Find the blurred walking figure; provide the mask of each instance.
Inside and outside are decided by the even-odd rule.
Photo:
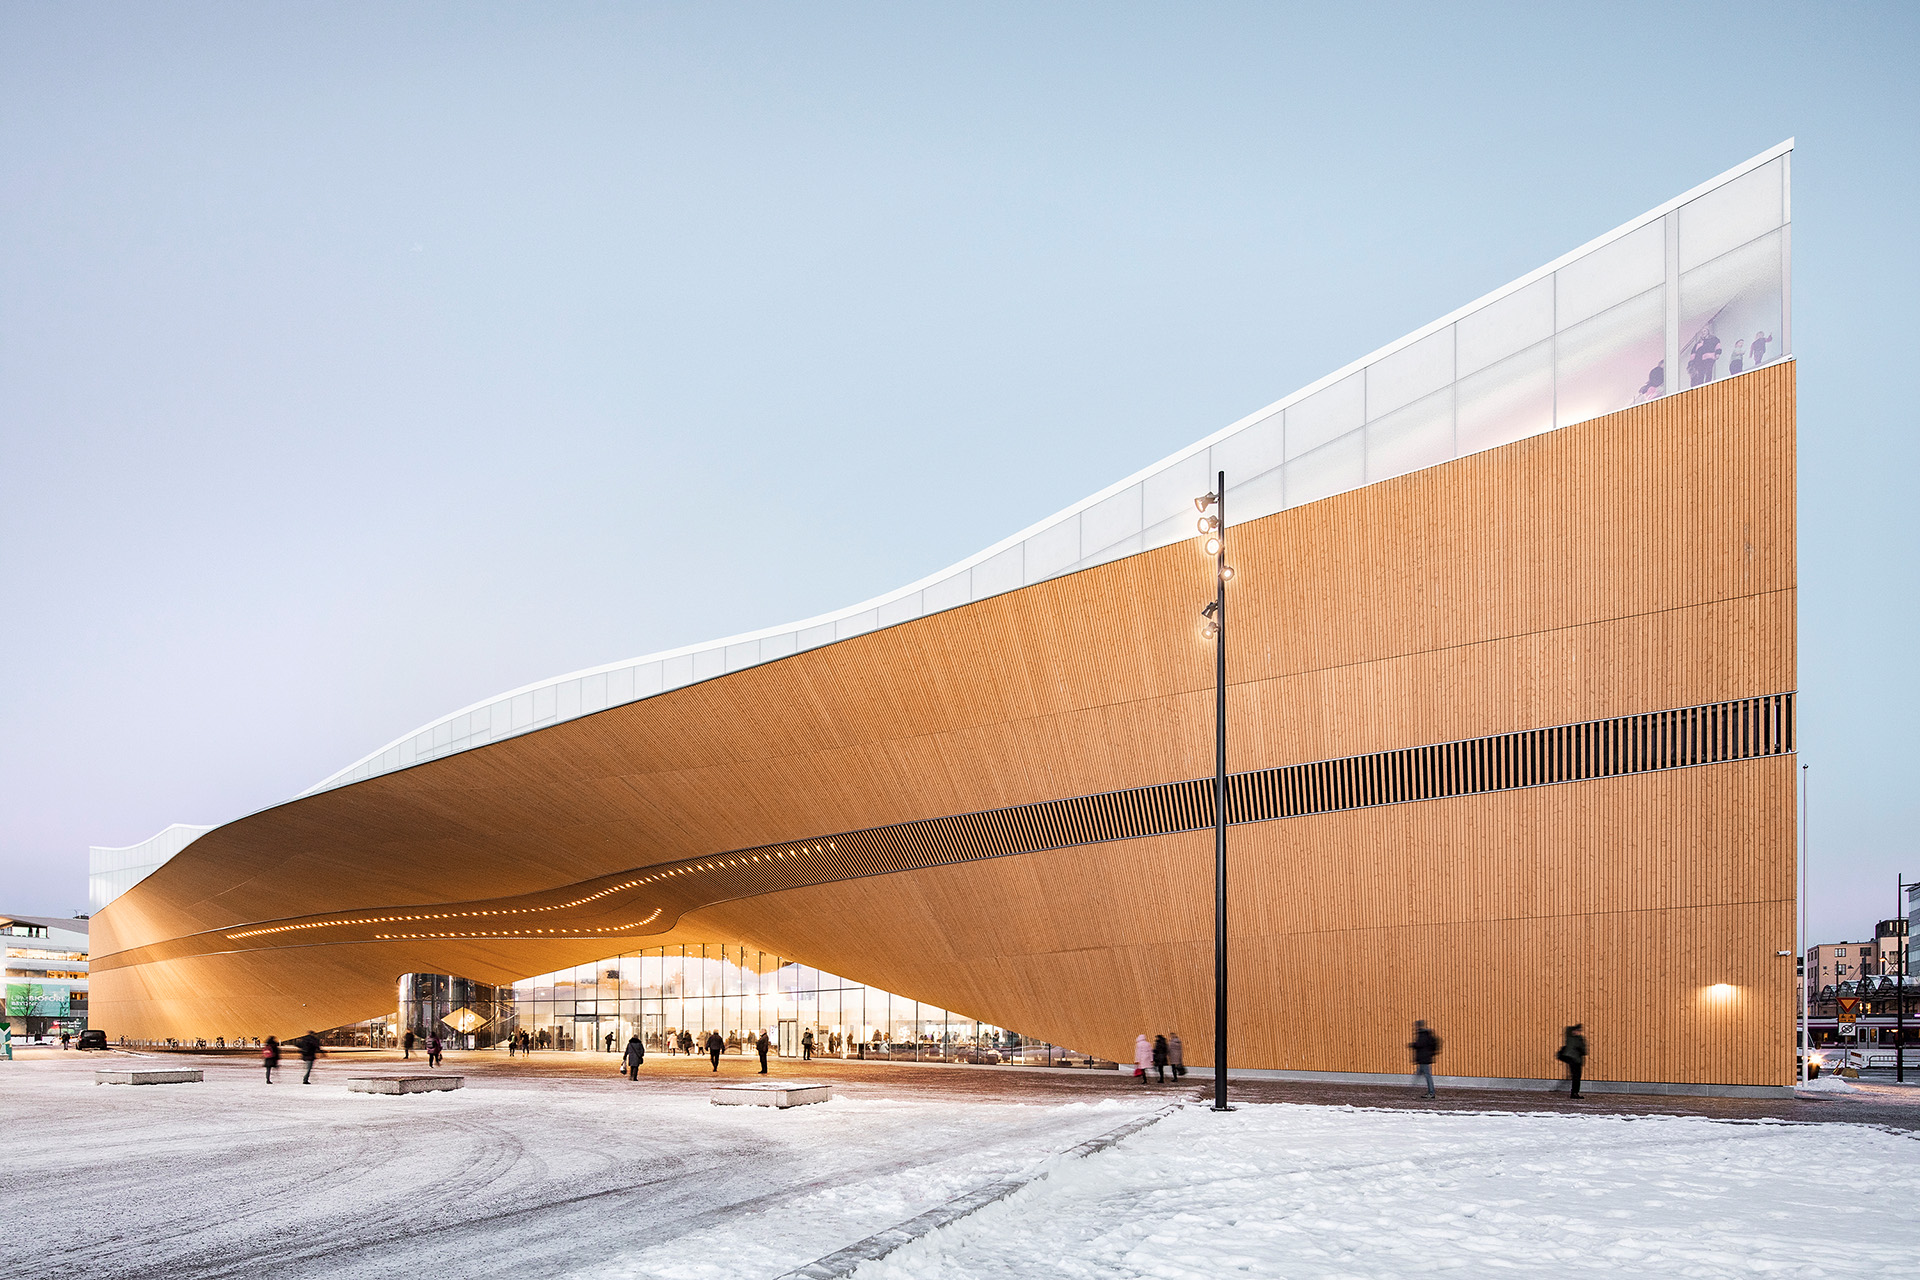
[[[309,1084],[316,1059],[323,1052],[316,1032],[309,1030],[304,1036],[298,1038],[294,1043],[298,1046],[305,1069],[302,1084]]]
[[[1426,1087],[1425,1098],[1435,1098],[1435,1092],[1432,1071],[1432,1065],[1441,1047],[1441,1041],[1424,1022],[1417,1020],[1414,1025],[1414,1037],[1408,1046],[1414,1056],[1414,1078],[1416,1082],[1424,1079]]]
[[[1151,1043],[1145,1034],[1141,1033],[1136,1039],[1134,1059],[1135,1063],[1134,1076],[1144,1080],[1153,1063],[1153,1051]]]
[[[1176,1032],[1170,1032],[1167,1038],[1170,1065],[1177,1081],[1187,1073],[1184,1065],[1182,1041]]]
[[[1158,1083],[1165,1083],[1167,1067],[1170,1060],[1170,1052],[1168,1042],[1164,1035],[1156,1035],[1152,1048],[1151,1061],[1158,1073]]]
[[[519,1042],[518,1033],[509,1035],[507,1043],[510,1058],[514,1057],[517,1051]]]
[[[427,1044],[427,1059],[429,1067],[436,1067],[442,1064],[442,1042],[437,1031],[430,1035]]]
[[[5,1021],[0,1021],[0,1052],[4,1053],[5,1060],[12,1061],[14,1056],[13,1050],[11,1024]]]
[[[415,1033],[410,1029],[403,1035],[403,1060],[409,1059],[416,1042]]]
[[[1586,1039],[1583,1034],[1583,1024],[1575,1024],[1565,1028],[1563,1044],[1555,1056],[1567,1067],[1571,1098],[1577,1099],[1581,1097],[1580,1089],[1585,1059],[1588,1051]]]
[[[267,1084],[273,1083],[273,1072],[279,1063],[281,1055],[281,1045],[274,1036],[268,1036],[262,1054]]]
[[[644,1046],[636,1031],[625,1045],[622,1073],[628,1075],[631,1080],[637,1080],[639,1067],[644,1061]]]
[[[530,1034],[524,1030],[519,1033],[520,1050],[523,1055],[530,1055],[532,1048],[532,1040]]]
[[[679,1037],[680,1050],[689,1057],[694,1055],[694,1037],[690,1030],[681,1030]]]
[[[768,1074],[768,1056],[770,1051],[771,1043],[765,1029],[763,1027],[754,1043],[760,1062],[760,1074]]]
[[[712,1062],[712,1069],[716,1073],[725,1047],[725,1041],[717,1030],[708,1032],[704,1046]]]

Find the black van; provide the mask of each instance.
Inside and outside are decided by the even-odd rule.
[[[87,1029],[80,1032],[76,1044],[76,1048],[82,1050],[97,1049],[104,1050],[108,1048],[108,1043],[104,1030],[96,1029]]]

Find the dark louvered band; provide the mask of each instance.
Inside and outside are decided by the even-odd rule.
[[[529,939],[637,937],[666,932],[688,911],[759,894],[935,866],[1206,829],[1213,824],[1213,780],[1192,780],[869,828],[657,864],[547,891],[506,899],[355,910],[236,926],[95,958],[95,968],[113,968],[195,952],[347,942],[476,938]],[[1794,751],[1794,694],[1784,693],[1272,768],[1229,776],[1229,822],[1244,824],[1777,756]]]

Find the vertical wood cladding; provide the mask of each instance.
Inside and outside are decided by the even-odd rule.
[[[257,814],[211,833],[95,919],[100,952],[304,913],[534,892],[632,868],[842,831],[1177,782],[1211,773],[1211,651],[1195,634],[1209,568],[1195,547],[1179,544]],[[1407,749],[1761,698],[1795,689],[1793,365],[1786,362],[1234,528],[1229,761],[1237,772],[1360,756],[1375,760],[1350,787],[1433,786]],[[1449,1040],[1444,1070],[1489,1075],[1551,1075],[1536,1040],[1576,1016],[1596,1035],[1595,1076],[1777,1084],[1789,1072],[1791,963],[1773,957],[1791,927],[1793,867],[1791,758],[1779,757],[1324,814],[1235,829],[1236,930],[1266,950],[1236,952],[1237,1065],[1392,1070],[1405,983]],[[1056,1041],[1111,1054],[1175,1011],[1190,1047],[1204,1052],[1210,869],[1205,835],[1169,835],[778,892],[699,911],[671,939],[740,940]],[[402,968],[500,980],[594,957],[573,940],[531,943],[370,944],[188,962],[233,1012],[314,1001],[299,966],[328,975],[313,1015],[341,1023],[385,1008]],[[101,1024],[132,1034],[233,1034],[233,1022],[207,1023],[189,984],[143,964],[94,982]],[[1689,750],[1721,729],[1648,721],[1636,751]],[[1551,770],[1612,750],[1575,738],[1520,761]],[[1737,988],[1727,1003],[1699,1009],[1690,984],[1714,971]],[[1441,777],[1515,764],[1509,738],[1485,760],[1446,759]],[[1409,901],[1448,903],[1445,916],[1407,917]],[[1511,1035],[1489,1019],[1515,1009]]]

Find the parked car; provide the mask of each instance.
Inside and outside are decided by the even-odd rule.
[[[108,1042],[104,1030],[90,1028],[80,1032],[75,1047],[80,1050],[98,1049],[105,1051],[108,1047]]]

